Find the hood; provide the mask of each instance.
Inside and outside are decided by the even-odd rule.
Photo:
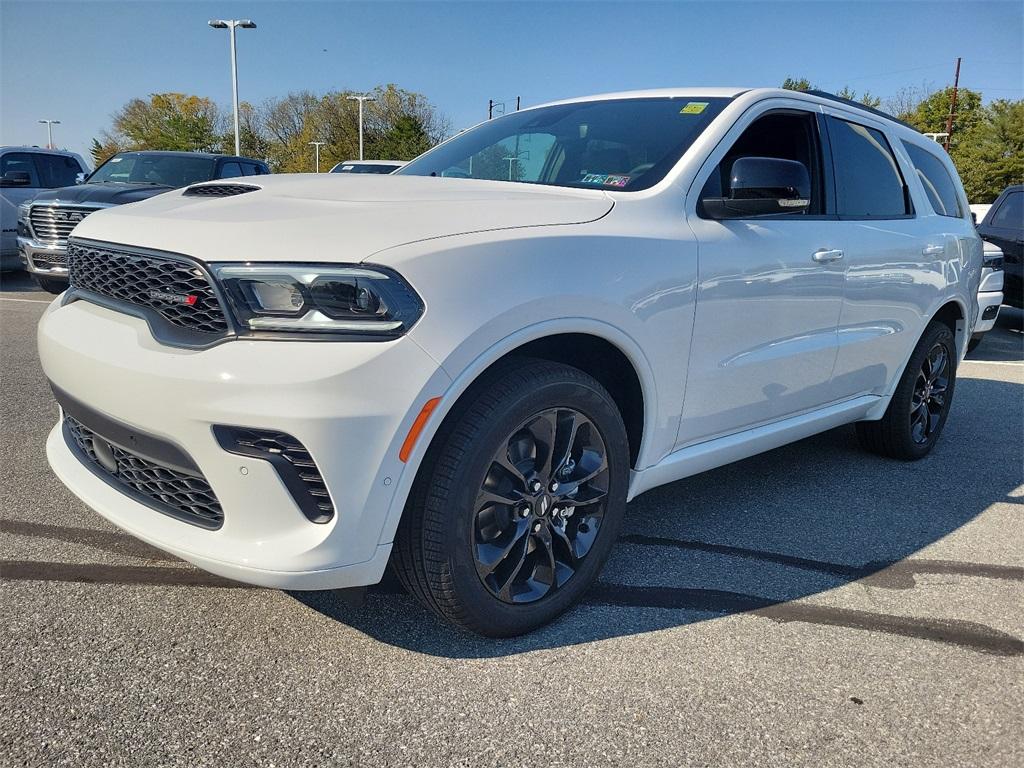
[[[46,203],[62,203],[80,205],[96,204],[119,205],[140,201],[171,191],[170,187],[148,184],[112,183],[89,183],[55,189],[44,190],[33,197],[33,202]]]
[[[258,186],[258,190],[228,197],[188,196],[177,190],[131,206],[106,209],[91,215],[76,227],[75,236],[186,254],[207,261],[296,261],[359,262],[386,248],[422,240],[472,232],[539,226],[583,223],[603,217],[614,203],[603,191],[567,189],[515,183],[432,177],[341,174],[285,174],[233,179],[227,183]]]

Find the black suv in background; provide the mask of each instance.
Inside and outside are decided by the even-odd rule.
[[[68,236],[77,223],[95,210],[143,200],[174,189],[209,180],[269,174],[271,169],[264,162],[243,157],[201,153],[161,151],[120,152],[106,161],[80,184],[44,191],[18,207],[18,247],[24,265],[41,287],[52,293],[61,293],[67,286],[68,276],[66,250]]]
[[[1024,185],[1015,185],[1006,188],[996,200],[977,229],[983,239],[999,247],[1003,253],[1004,285],[1003,284],[1004,304],[1024,309]]]

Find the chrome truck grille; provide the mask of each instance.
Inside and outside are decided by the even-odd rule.
[[[30,209],[30,224],[34,238],[52,245],[66,246],[68,237],[76,225],[88,215],[99,208],[94,207],[59,205],[35,204]]]

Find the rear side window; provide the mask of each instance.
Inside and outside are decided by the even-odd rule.
[[[218,178],[231,178],[243,176],[242,166],[237,162],[232,161],[226,162],[220,167],[222,168]]]
[[[1012,192],[1006,196],[992,216],[990,226],[1020,230],[1024,225],[1024,192]]]
[[[941,160],[929,151],[911,143],[903,142],[904,147],[909,155],[934,212],[940,215],[960,218],[964,216],[959,196],[954,182]]]
[[[828,122],[833,158],[838,214],[855,218],[890,218],[910,214],[910,209],[905,184],[889,143],[881,132],[872,128],[830,116]]]
[[[35,159],[40,174],[41,186],[45,188],[57,188],[75,185],[77,176],[82,170],[77,160],[71,157],[59,155],[36,154]]]

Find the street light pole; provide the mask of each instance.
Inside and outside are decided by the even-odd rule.
[[[37,122],[47,125],[48,137],[47,149],[53,149],[52,128],[52,124],[59,124],[62,122],[59,120],[42,119]]]
[[[359,160],[363,160],[364,151],[363,150],[363,108],[364,101],[375,101],[374,97],[367,95],[356,95],[354,96],[348,96],[348,100],[355,100],[359,102],[359,118],[358,122],[359,144]]]
[[[237,63],[236,54],[236,42],[235,38],[236,28],[255,29],[256,25],[253,21],[246,19],[242,20],[212,20],[208,21],[209,26],[216,29],[228,29],[230,34],[230,49],[232,73],[233,113],[235,156],[240,154],[239,104],[238,97]]]
[[[307,143],[315,147],[315,155],[316,173],[320,173],[319,159],[320,155],[320,147],[327,142],[316,141],[312,141]]]

